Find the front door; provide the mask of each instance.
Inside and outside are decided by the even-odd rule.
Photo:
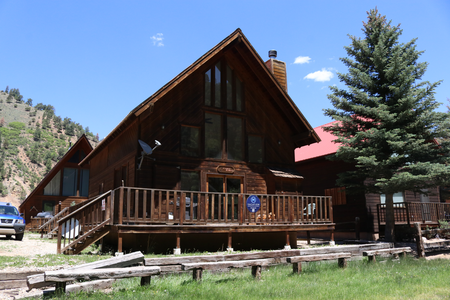
[[[208,214],[209,218],[217,220],[226,220],[224,219],[235,221],[238,217],[238,194],[243,192],[243,181],[242,177],[220,176],[212,175],[208,176],[207,185],[207,192],[218,193],[218,194],[210,196],[209,201],[210,212]],[[226,198],[225,193],[231,193]]]

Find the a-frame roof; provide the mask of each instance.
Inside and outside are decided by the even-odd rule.
[[[33,198],[37,191],[44,188],[53,178],[64,166],[69,159],[79,150],[82,149],[87,156],[93,150],[92,146],[85,135],[83,134],[77,141],[66,153],[57,163],[50,171],[40,182],[36,187],[27,197],[22,203],[19,208],[23,207],[29,200]]]
[[[243,57],[261,82],[266,86],[268,91],[274,99],[277,99],[279,105],[289,121],[293,123],[299,129],[298,134],[295,138],[297,147],[319,142],[321,140],[290,97],[267,67],[264,62],[247,39],[239,28],[210,50],[152,95],[140,104],[127,115],[101,142],[81,163],[82,164],[88,161],[103,149],[138,117],[148,110],[152,110],[155,103],[194,72],[209,62],[222,53],[232,49],[237,53]]]

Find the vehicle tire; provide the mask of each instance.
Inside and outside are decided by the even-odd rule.
[[[16,234],[15,236],[15,240],[22,241],[24,233],[23,235],[23,233],[21,234]]]
[[[11,239],[12,236],[10,235],[6,235],[6,239],[9,239],[7,240]]]

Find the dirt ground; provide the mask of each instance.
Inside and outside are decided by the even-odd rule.
[[[0,236],[0,256],[33,256],[39,254],[43,255],[46,254],[56,254],[57,244],[56,246],[56,241],[50,241],[46,239],[41,239],[39,234],[31,234],[27,232],[24,234],[23,241],[17,241],[13,239],[9,240],[4,236]]]

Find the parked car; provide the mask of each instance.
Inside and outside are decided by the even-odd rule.
[[[23,217],[22,218],[23,214],[19,214],[18,209],[10,203],[4,202],[0,202],[0,235],[6,235],[7,239],[9,239],[14,235],[16,240],[22,241],[23,237],[25,228],[25,221]]]

